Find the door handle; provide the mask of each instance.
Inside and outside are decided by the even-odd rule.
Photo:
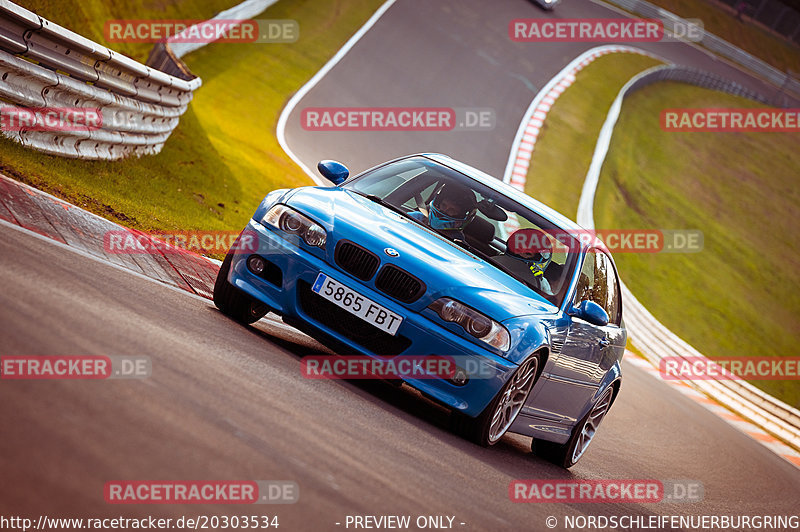
[[[604,339],[599,340],[598,344],[602,347],[606,347],[610,345],[610,341],[606,338],[602,338]]]

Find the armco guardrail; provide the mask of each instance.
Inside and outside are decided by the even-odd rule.
[[[176,42],[172,43],[157,43],[151,51],[146,64],[153,67],[183,79],[188,79],[192,75],[181,60],[183,56],[206,45],[206,42]],[[212,20],[247,20],[263,12],[279,0],[245,0],[245,1],[227,10],[218,13]],[[183,33],[190,33],[192,28],[187,28]]]
[[[651,68],[633,78],[621,89],[610,110],[600,133],[582,191],[578,209],[577,222],[588,229],[594,229],[593,205],[601,168],[607,153],[611,137],[625,97],[634,91],[659,81],[679,81],[747,97],[764,102],[764,97],[746,90],[739,85],[710,74],[686,67],[669,65]],[[742,380],[686,380],[688,384],[712,397],[723,405],[755,423],[765,430],[789,444],[795,449],[800,450],[800,411],[776,399]],[[656,365],[665,357],[678,357],[684,359],[696,359],[704,356],[658,321],[633,295],[623,283],[624,317],[632,342],[638,346],[646,358]]]
[[[768,98],[744,87],[739,84],[695,68],[673,65],[669,65],[654,68],[644,76],[639,77],[628,88],[628,93],[657,82],[668,81],[680,82],[715,90],[757,101],[769,105]]]
[[[709,50],[738,64],[762,77],[780,89],[792,93],[796,96],[800,96],[800,80],[796,79],[724,40],[705,31],[700,43]],[[687,21],[668,11],[643,0],[603,0],[609,3],[646,18],[653,18],[661,20],[667,30],[672,31],[676,24],[686,27]]]
[[[118,159],[128,156],[158,153],[184,113],[195,89],[200,86],[201,80],[196,77],[179,78],[142,64],[89,40],[7,0],[0,0],[0,99],[4,107],[98,108],[101,112],[102,126],[98,129],[83,131],[37,131],[24,128],[18,131],[2,130],[4,135],[34,149],[62,156],[90,159]]]
[[[263,12],[269,7],[279,0],[246,0],[241,3],[216,15],[212,20],[247,20]],[[179,58],[206,45],[208,43],[185,42],[171,43],[172,52]],[[184,32],[188,33],[192,30],[188,28]]]

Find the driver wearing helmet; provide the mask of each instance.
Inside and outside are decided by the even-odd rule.
[[[430,204],[427,215],[418,211],[410,212],[409,216],[427,224],[433,229],[453,240],[465,240],[463,229],[474,219],[477,209],[477,202],[474,192],[467,187],[457,183],[451,182],[443,185],[435,195]]]

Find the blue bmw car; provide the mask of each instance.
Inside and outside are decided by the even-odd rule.
[[[621,381],[620,363],[626,341],[618,276],[612,258],[600,241],[581,237],[586,232],[565,217],[510,186],[470,166],[440,154],[417,154],[390,161],[353,177],[342,163],[322,160],[317,168],[335,186],[274,190],[263,199],[240,237],[248,237],[251,245],[232,248],[222,264],[214,290],[214,302],[221,312],[242,323],[254,323],[270,311],[339,353],[384,360],[400,360],[404,357],[451,357],[459,370],[430,378],[400,374],[399,379],[451,410],[452,429],[482,446],[493,445],[508,431],[533,437],[532,449],[537,455],[568,468],[581,458],[618,394]]]

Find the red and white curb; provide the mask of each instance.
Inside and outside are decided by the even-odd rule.
[[[599,57],[612,53],[634,53],[655,58],[663,61],[663,59],[642,50],[628,46],[608,45],[594,48],[583,53],[572,61],[546,84],[533,99],[520,124],[512,146],[503,179],[507,183],[524,192],[530,163],[535,146],[548,114],[555,102],[565,90],[575,82],[577,73]],[[757,425],[737,415],[710,397],[698,391],[685,381],[661,379],[658,370],[648,361],[626,352],[625,360],[641,369],[646,373],[664,382],[707,409],[740,431],[749,436],[779,456],[800,468],[800,453],[768,433]],[[504,226],[509,234],[518,228],[509,220]]]
[[[548,113],[559,97],[576,80],[576,74],[599,57],[612,53],[633,53],[661,59],[643,50],[629,46],[617,45],[604,45],[587,50],[572,61],[546,84],[536,95],[527,110],[516,134],[504,174],[503,181],[510,184],[520,190],[524,191],[529,166],[536,142],[543,126]]]
[[[528,170],[535,146],[547,116],[552,107],[563,92],[575,82],[577,73],[590,64],[599,57],[613,53],[633,53],[661,59],[641,49],[628,46],[618,45],[603,45],[586,51],[572,61],[546,84],[536,95],[527,110],[516,134],[502,180],[517,189],[524,192],[526,184]],[[503,224],[508,234],[512,233],[519,228],[517,218],[511,218]]]
[[[128,254],[110,252],[104,245],[104,234],[128,231],[135,235],[140,233],[119,225],[26,184],[14,180],[0,174],[0,220],[19,226],[101,260],[208,299],[212,299],[213,287],[219,267],[218,262],[199,255],[164,243],[162,249],[171,249],[168,254],[155,249],[152,253]]]
[[[772,451],[800,468],[800,454],[757,426],[724,407],[714,400],[696,390],[686,383],[680,380],[666,379],[662,378],[658,369],[653,366],[650,362],[631,353],[626,351],[625,360],[655,378],[660,380],[690,399],[699,404],[740,431],[754,439]]]

